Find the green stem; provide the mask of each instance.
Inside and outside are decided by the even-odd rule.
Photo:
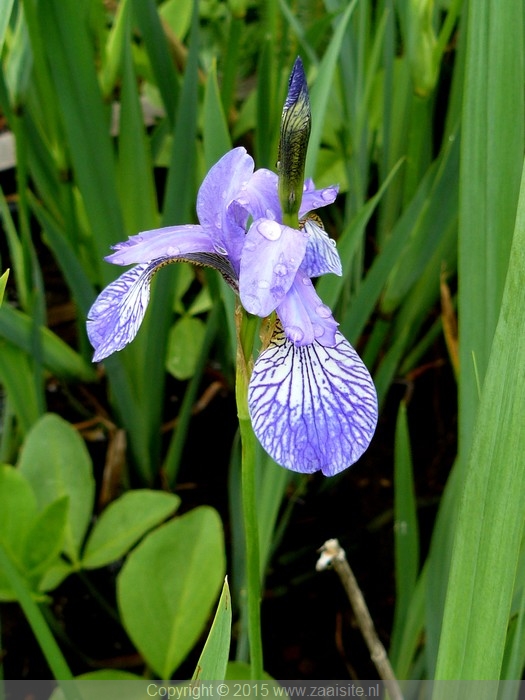
[[[30,625],[48,664],[56,680],[72,680],[73,676],[62,653],[48,627],[41,611],[33,599],[22,578],[11,561],[3,546],[0,543],[0,567],[4,572]]]
[[[251,360],[258,319],[243,312],[240,325],[239,344],[237,366],[236,394],[242,449],[242,493],[246,554],[247,622],[250,653],[251,679],[261,681],[263,672],[263,662],[260,607],[261,597],[261,584],[259,554],[258,516],[256,494],[256,480],[255,475],[257,442],[252,428],[247,405],[247,393]]]

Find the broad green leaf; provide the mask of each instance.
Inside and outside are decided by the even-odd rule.
[[[58,498],[64,496],[69,496],[70,502],[68,522],[64,550],[73,562],[78,562],[80,548],[86,532],[92,512],[95,488],[91,460],[83,440],[70,424],[55,414],[45,414],[28,434],[23,446],[18,463],[19,468],[29,481],[35,493],[39,507],[44,508]]]
[[[525,488],[525,432],[522,425],[525,412],[525,334],[525,306],[523,302],[523,280],[525,276],[525,174],[524,170],[514,235],[502,303],[480,401],[471,450],[466,468],[463,494],[459,506],[436,672],[436,679],[496,679],[500,677],[525,519],[525,503],[523,499]]]
[[[206,331],[206,326],[200,319],[186,316],[177,321],[170,331],[166,363],[167,370],[176,378],[180,380],[185,380],[191,378],[195,372],[196,367]]]
[[[231,598],[227,580],[225,580],[222,592],[211,628],[191,681],[224,680],[225,678],[230,648],[232,619]]]
[[[81,562],[82,568],[88,569],[101,567],[123,556],[146,532],[160,523],[172,514],[177,509],[181,499],[176,495],[160,491],[144,490],[130,491],[121,496],[106,508],[96,523],[87,541]]]
[[[66,533],[69,504],[69,496],[63,496],[45,506],[34,520],[28,533],[22,555],[23,564],[29,578],[32,582],[40,578],[46,569],[59,555],[62,550]]]
[[[148,536],[129,556],[118,578],[117,597],[124,625],[130,637],[147,662],[161,678],[169,678],[186,656],[202,633],[220,589],[225,567],[222,527],[218,513],[209,507],[200,507],[162,526]]]
[[[36,499],[30,484],[24,476],[12,466],[0,465],[0,541],[9,557],[21,568],[21,556],[32,524],[37,515],[37,506]],[[13,594],[5,573],[0,570],[0,600],[13,600]]]
[[[479,386],[483,383],[499,313],[507,269],[516,213],[524,148],[524,46],[523,3],[519,0],[501,0],[501,2],[470,3],[464,28],[466,35],[466,54],[461,143],[458,267],[459,287],[458,301],[460,382],[459,387],[459,453],[464,467],[469,452],[479,400]]]

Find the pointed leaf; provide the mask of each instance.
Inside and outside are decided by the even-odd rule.
[[[191,649],[202,632],[220,588],[225,566],[222,527],[217,512],[208,507],[201,507],[162,526],[147,537],[130,555],[118,578],[118,602],[125,628],[133,641],[148,663],[161,678],[169,678]]]

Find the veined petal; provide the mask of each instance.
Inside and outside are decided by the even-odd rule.
[[[105,258],[108,262],[119,265],[126,265],[138,263],[147,263],[155,259],[173,257],[199,252],[211,252],[215,250],[213,241],[209,234],[200,225],[179,225],[146,231],[130,237],[124,242],[117,244],[112,248],[116,251]]]
[[[278,191],[278,178],[275,173],[265,168],[262,168],[255,171],[245,187],[237,197],[237,201],[249,212],[253,219],[264,218],[273,219],[282,223],[282,214]]]
[[[241,257],[239,291],[242,304],[248,312],[261,316],[266,316],[278,307],[292,285],[306,250],[306,234],[269,219],[258,219],[252,225],[247,234]]]
[[[287,338],[297,346],[302,346],[310,344],[316,340],[323,346],[335,346],[336,331],[338,326],[329,307],[323,303],[317,294],[308,275],[300,268],[297,273],[293,284],[283,300],[276,310],[284,328]]]
[[[304,224],[304,229],[309,235],[304,259],[301,267],[306,271],[309,277],[317,277],[330,272],[340,276],[342,275],[342,267],[340,257],[336,247],[335,241],[329,237],[325,230],[313,219],[308,218]]]
[[[231,259],[234,266],[238,263],[238,256],[242,246],[238,243],[244,239],[244,226],[240,227],[230,214],[230,205],[246,187],[254,169],[254,162],[243,147],[238,147],[225,154],[210,170],[206,176],[199,190],[196,207],[199,220],[215,243],[217,252],[227,254]]]
[[[321,207],[326,206],[334,202],[337,196],[339,188],[337,185],[330,186],[322,189],[316,190],[312,179],[308,179],[305,181],[301,204],[299,211],[299,218],[303,218],[307,213]]]
[[[87,326],[88,337],[95,350],[93,361],[97,362],[122,349],[135,338],[145,313],[150,295],[150,282],[154,272],[163,264],[158,261],[140,264],[127,271],[103,290],[97,298],[88,313]]]
[[[309,473],[321,470],[324,475],[333,476],[357,461],[369,445],[377,423],[377,400],[375,388],[367,368],[347,340],[337,331],[335,346],[330,348],[315,343],[302,347],[295,347],[282,332],[277,332],[268,347],[255,362],[248,390],[248,404],[254,432],[264,448],[277,463],[294,471]]]

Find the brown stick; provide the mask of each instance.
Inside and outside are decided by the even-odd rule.
[[[335,570],[341,581],[349,599],[357,621],[370,652],[373,661],[381,678],[385,683],[392,700],[403,700],[403,696],[385,649],[378,636],[361,590],[346,558],[346,554],[340,545],[337,539],[331,539],[326,541],[320,550],[321,554],[316,565],[316,570],[321,571],[331,567]]]

